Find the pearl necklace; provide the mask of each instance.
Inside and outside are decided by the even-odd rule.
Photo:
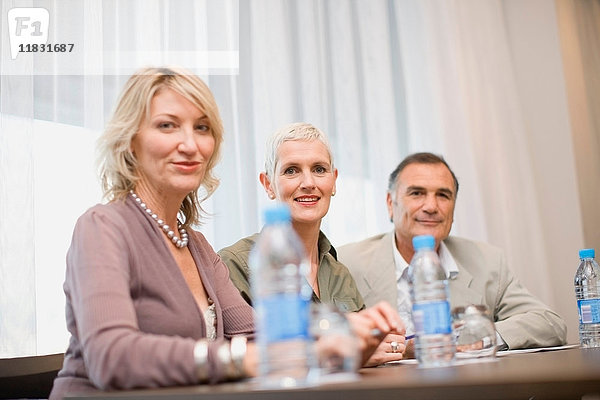
[[[133,190],[129,190],[131,195],[135,201],[152,219],[156,221],[158,225],[161,229],[167,236],[177,248],[182,248],[188,246],[188,235],[186,230],[178,223],[178,230],[181,235],[181,238],[175,235],[175,232],[171,229],[169,225],[167,224],[154,213],[147,206],[138,195],[133,192]]]

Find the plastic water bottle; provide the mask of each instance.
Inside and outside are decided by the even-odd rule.
[[[259,354],[259,369],[258,374],[260,385],[266,388],[284,388],[305,386],[307,382],[311,341],[309,332],[311,289],[305,277],[309,267],[303,246],[290,223],[290,212],[288,207],[283,204],[265,210],[265,224],[249,257],[251,290],[257,315],[257,342]]]
[[[600,269],[597,263],[594,259],[595,255],[594,249],[582,249],[579,251],[580,263],[574,279],[575,291],[579,316],[579,336],[581,346],[585,348],[600,347]]]
[[[415,254],[409,266],[408,278],[413,306],[412,314],[415,331],[415,349],[416,357],[421,367],[434,367],[452,365],[456,351],[450,310],[448,284],[446,274],[434,249],[436,243],[432,235],[414,236],[413,243]]]

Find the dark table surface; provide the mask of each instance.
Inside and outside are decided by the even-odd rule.
[[[102,392],[92,395],[68,397],[72,399],[98,399],[102,398],[121,399],[237,399],[241,400],[276,399],[288,400],[303,399],[317,400],[390,399],[443,399],[447,400],[476,398],[493,399],[580,399],[585,395],[595,395],[600,399],[600,349],[581,349],[577,347],[559,350],[524,353],[509,353],[493,361],[465,363],[443,368],[420,369],[416,364],[394,364],[373,368],[361,369],[357,381],[323,385],[301,389],[273,390],[261,390],[253,380],[209,386],[208,385],[115,392]]]

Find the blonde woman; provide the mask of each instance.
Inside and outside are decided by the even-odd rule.
[[[164,68],[148,68],[140,71],[128,80],[110,123],[99,141],[102,185],[109,203],[92,207],[77,220],[68,254],[65,284],[67,326],[71,336],[63,367],[54,383],[51,399],[61,399],[65,393],[195,384],[233,379],[254,374],[256,364],[255,345],[244,341],[254,333],[253,312],[230,281],[227,269],[202,234],[190,228],[200,220],[201,201],[212,194],[218,183],[213,174],[223,136],[223,129],[216,103],[209,89],[199,78],[184,71]]]

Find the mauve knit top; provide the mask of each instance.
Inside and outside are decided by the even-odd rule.
[[[55,380],[50,399],[60,399],[67,393],[79,393],[94,390],[110,390],[198,384],[193,354],[195,341],[206,336],[205,320],[164,239],[164,234],[153,219],[138,206],[128,195],[126,200],[92,207],[78,219],[67,256],[66,277],[64,287],[66,298],[66,323],[71,336],[63,367]],[[215,302],[217,339],[209,345],[210,382],[214,383],[224,379],[224,368],[216,360],[216,350],[224,339],[237,335],[248,335],[252,340],[254,331],[254,311],[242,298],[229,279],[228,270],[201,233],[190,230],[188,247],[196,264],[207,294]]]

